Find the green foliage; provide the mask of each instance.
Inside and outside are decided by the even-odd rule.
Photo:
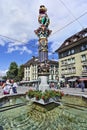
[[[28,96],[31,98],[36,97],[36,99],[41,99],[42,92],[40,91],[38,91],[30,89],[28,93]]]
[[[42,93],[41,91],[35,91],[34,97],[35,96],[37,100],[41,99]]]
[[[31,98],[36,97],[36,99],[43,99],[44,100],[56,97],[56,96],[61,97],[65,94],[64,93],[60,91],[51,90],[47,90],[44,92],[34,90],[30,89],[27,94],[29,94],[27,95]]]
[[[32,98],[35,96],[35,91],[31,89],[28,91],[28,95],[31,99]]]
[[[18,78],[20,82],[23,78],[24,76],[24,67],[25,66],[21,65],[18,70]]]
[[[2,79],[7,80],[7,76],[3,76]]]
[[[15,79],[15,78],[18,74],[18,64],[17,66],[16,62],[11,62],[9,69],[7,73],[7,78],[12,79],[16,80]]]
[[[11,62],[9,69],[6,74],[8,75],[4,78],[7,79],[14,79],[16,81],[21,81],[23,79],[24,75],[24,66],[22,64],[19,68],[16,62]]]
[[[41,98],[44,100],[51,98],[52,94],[51,96],[51,91],[46,90],[45,93],[44,91]]]

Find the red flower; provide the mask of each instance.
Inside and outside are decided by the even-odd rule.
[[[64,92],[61,92],[61,96],[64,96]]]

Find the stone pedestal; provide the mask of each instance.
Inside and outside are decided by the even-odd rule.
[[[39,77],[41,80],[41,82],[39,86],[39,90],[43,92],[46,90],[47,90],[51,89],[49,88],[49,84],[47,82],[48,78],[47,74],[46,76],[39,76]]]

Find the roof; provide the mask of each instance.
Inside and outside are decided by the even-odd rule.
[[[38,63],[38,57],[34,57],[34,56],[23,65],[25,66],[30,66],[28,65],[32,64]]]
[[[72,44],[77,42],[81,40],[82,39],[87,38],[87,28],[84,29],[77,33],[66,39],[63,43],[55,52],[57,52],[62,49],[66,48],[68,46],[72,45]]]
[[[31,59],[24,64],[24,66],[30,66],[32,64],[38,64],[39,62],[38,57],[32,57]],[[51,60],[46,61],[50,64],[58,64],[58,61],[52,60]]]

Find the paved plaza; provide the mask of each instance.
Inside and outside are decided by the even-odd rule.
[[[64,92],[65,94],[69,94],[74,95],[83,96],[83,94],[86,98],[87,96],[87,89],[86,87],[84,92],[81,91],[81,88],[64,88],[66,87],[59,89],[59,90]],[[23,94],[27,92],[29,89],[29,87],[25,86],[19,86],[17,89],[18,94],[23,93]],[[3,95],[3,91],[0,85],[0,99]]]

